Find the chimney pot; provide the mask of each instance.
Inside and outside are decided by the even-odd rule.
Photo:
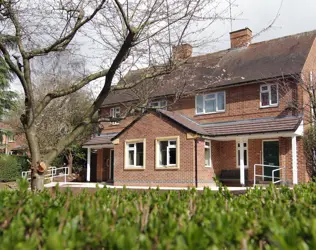
[[[238,48],[247,46],[251,43],[252,37],[252,32],[247,26],[246,28],[231,32],[230,31],[231,48]]]
[[[192,46],[189,44],[182,44],[180,45],[174,46],[172,47],[173,59],[176,60],[184,60],[192,56]]]

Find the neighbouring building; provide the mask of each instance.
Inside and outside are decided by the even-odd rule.
[[[27,153],[27,148],[25,140],[24,135],[20,133],[16,133],[16,131],[8,124],[4,122],[0,122],[0,137],[1,141],[0,146],[0,153],[7,154],[23,155]]]
[[[161,76],[158,86],[150,97],[149,109],[134,114],[119,122],[107,123],[102,124],[104,128],[101,135],[94,137],[83,145],[88,151],[87,181],[112,182],[116,185],[200,187],[214,185],[213,176],[223,180],[234,181],[238,184],[245,185],[253,184],[255,176],[257,182],[268,182],[281,180],[291,184],[308,182],[309,177],[304,157],[302,136],[311,111],[307,108],[308,96],[302,87],[302,81],[308,81],[315,74],[313,64],[316,59],[315,31],[303,33],[251,44],[252,34],[250,29],[246,28],[230,33],[232,47],[226,50],[199,56],[192,56],[192,46],[185,44],[174,48],[174,59],[182,62],[177,69],[165,76]],[[124,112],[125,107],[139,99],[132,89],[111,92],[99,111],[100,116],[105,115],[117,117]],[[174,97],[179,90],[183,86],[183,97],[174,102]],[[144,70],[131,72],[132,78],[137,79]]]

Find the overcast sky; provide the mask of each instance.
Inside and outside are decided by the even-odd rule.
[[[255,42],[259,41],[266,40],[316,29],[316,0],[284,0],[277,19],[272,28],[261,34],[261,35],[254,39]],[[269,25],[276,16],[283,0],[236,0],[232,9],[232,15],[238,19],[233,21],[233,30],[237,30],[243,28],[248,27],[256,34]],[[225,34],[212,50],[226,49],[230,46],[229,41],[230,24],[228,23],[220,23],[212,27],[220,30],[215,33],[219,36]]]

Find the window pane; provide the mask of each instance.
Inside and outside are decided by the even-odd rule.
[[[237,157],[237,161],[239,167],[240,165],[240,150],[238,150]]]
[[[224,98],[225,100],[224,96],[224,92],[219,92],[217,95],[217,100],[218,104],[217,102],[218,106],[218,110],[223,110],[225,109],[225,105],[224,100],[225,102]]]
[[[203,113],[203,96],[199,96],[201,95],[197,96],[196,97],[196,105],[197,105],[196,109],[196,113]]]
[[[216,110],[216,100],[214,99],[215,100],[211,100],[205,101],[205,112],[207,113],[211,112],[215,112]]]
[[[169,151],[169,163],[172,164],[176,164],[176,148],[170,148]]]
[[[166,166],[167,164],[167,151],[168,141],[161,141],[160,143],[159,141],[160,147],[160,165]]]
[[[261,91],[267,91],[268,90],[268,86],[266,84],[265,86],[261,86]]]
[[[206,95],[206,99],[215,99],[216,94],[208,94],[210,95]]]
[[[134,156],[134,151],[133,150],[129,150],[128,153],[128,160],[129,158],[128,164],[132,166],[136,164],[133,163],[135,163]]]
[[[248,165],[247,160],[247,150],[244,150],[244,165],[247,166]]]
[[[278,103],[277,90],[277,85],[271,85],[271,104],[276,104]]]
[[[269,104],[269,93],[261,93],[261,105],[264,106],[268,106]]]
[[[129,149],[130,148],[134,148],[135,144],[128,144]]]
[[[136,143],[136,165],[139,166],[143,166],[143,143]]]
[[[169,141],[169,144],[172,145],[176,145],[176,141],[174,139],[173,141]]]
[[[209,148],[205,148],[205,166],[210,166],[211,165],[210,162],[210,149]]]
[[[209,147],[210,145],[210,143],[206,141],[205,143],[205,147]]]

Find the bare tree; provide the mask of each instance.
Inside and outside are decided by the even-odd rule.
[[[46,0],[0,0],[0,50],[7,64],[17,77],[23,88],[25,98],[24,103],[25,107],[21,120],[26,136],[32,159],[32,188],[43,188],[40,184],[36,185],[36,172],[39,162],[44,161],[48,164],[91,125],[89,124],[96,122],[95,115],[110,92],[116,89],[131,88],[139,83],[134,83],[119,85],[114,84],[123,75],[137,66],[153,66],[159,64],[166,66],[156,68],[156,70],[145,74],[143,78],[152,78],[158,75],[165,74],[174,69],[175,65],[171,59],[171,46],[188,42],[194,45],[199,34],[217,20],[226,19],[225,14],[228,6],[223,6],[221,0],[130,0],[62,0],[58,1]],[[47,132],[51,129],[40,122],[43,118],[52,119],[46,111],[54,100],[68,96],[98,79],[103,79],[102,88],[94,102],[87,108],[75,127],[60,136],[56,142],[49,148],[41,149],[41,139],[38,132],[43,129]],[[37,100],[35,92],[42,86],[36,86],[35,80],[40,69],[38,62],[41,58],[48,58],[66,52],[75,55],[83,55],[90,65],[98,65],[93,73],[83,70],[77,73],[81,76],[65,84],[61,84],[58,88],[49,89],[42,99]],[[13,44],[17,45],[15,49],[11,49]],[[82,43],[89,45],[84,47]],[[47,72],[53,74],[56,72]]]

